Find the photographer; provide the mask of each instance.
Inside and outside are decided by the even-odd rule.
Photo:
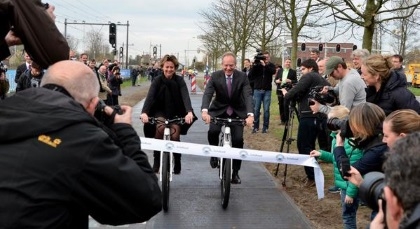
[[[382,229],[386,228],[391,229],[413,229],[420,228],[420,176],[420,158],[418,154],[418,147],[420,144],[420,132],[415,132],[397,141],[396,143],[386,155],[387,156],[383,166],[384,176],[383,198],[378,200],[379,212],[369,226],[372,229]]]
[[[331,76],[335,79],[340,81],[334,88],[334,92],[339,98],[340,105],[346,106],[350,110],[359,104],[366,102],[366,94],[365,90],[366,86],[364,82],[356,70],[347,68],[347,65],[342,58],[337,56],[334,56],[329,58],[326,64],[326,69],[325,73],[327,76]],[[311,110],[315,113],[320,112],[326,114],[331,110],[329,106],[320,104],[319,102],[315,101],[315,104],[310,106]],[[324,88],[322,93],[326,94],[328,92],[328,88]]]
[[[250,70],[248,77],[250,81],[254,83],[253,97],[254,103],[254,124],[252,133],[255,133],[259,131],[261,102],[263,104],[263,109],[264,113],[263,118],[264,119],[262,133],[267,133],[269,126],[271,95],[273,76],[276,71],[275,65],[270,62],[270,56],[269,52],[265,51],[266,52],[258,52],[254,59],[254,64]]]
[[[284,63],[284,67],[279,69],[277,73],[274,81],[276,84],[277,88],[276,92],[278,99],[279,111],[280,115],[281,125],[283,125],[288,121],[289,115],[289,104],[286,104],[284,100],[282,91],[280,90],[283,88],[290,89],[294,86],[293,85],[297,83],[297,79],[296,70],[290,68],[291,66],[291,61],[290,59],[286,59]]]
[[[309,100],[312,89],[317,86],[329,86],[328,82],[318,74],[318,67],[315,61],[311,59],[309,59],[302,62],[301,66],[302,76],[296,85],[288,91],[285,88],[281,89],[286,102],[291,101],[299,102],[298,108],[299,114],[299,123],[297,139],[297,145],[299,153],[309,155],[311,151],[315,148],[315,142],[318,135],[321,131],[325,132],[322,128],[322,124],[326,119],[326,115],[322,114],[314,114],[309,107]],[[314,177],[314,171],[312,167],[305,166],[306,179],[304,181],[304,186],[315,186]]]
[[[161,192],[156,178],[145,154],[140,148],[140,138],[131,125],[131,106],[121,106],[121,113],[116,114],[117,109],[105,106],[104,111],[113,122],[106,128],[93,117],[99,100],[98,96],[99,86],[98,80],[92,70],[81,62],[66,60],[52,65],[45,74],[40,88],[29,88],[0,102],[0,121],[2,125],[0,132],[1,155],[0,160],[0,224],[2,228],[87,228],[89,215],[102,224],[117,225],[147,221],[161,210]]]
[[[44,4],[39,0],[31,0],[27,1],[21,0],[2,0],[0,3],[0,14],[2,19],[0,22],[0,61],[10,56],[9,46],[24,44],[25,51],[31,56],[31,59],[35,61],[45,70],[48,66],[58,61],[68,59],[69,47],[65,38],[57,28],[55,24],[54,5]]]

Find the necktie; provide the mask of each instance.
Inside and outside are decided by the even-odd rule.
[[[231,97],[232,89],[232,78],[231,76],[227,76],[227,82],[228,94],[229,98]],[[231,106],[229,105],[226,112],[229,116],[233,114],[233,110]]]

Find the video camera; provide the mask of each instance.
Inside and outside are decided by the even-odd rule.
[[[260,49],[256,49],[257,54],[254,57],[254,65],[256,65],[260,64],[261,59],[262,60],[265,61],[266,59],[265,55],[263,53]]]
[[[340,130],[340,136],[343,138],[349,138],[353,137],[353,134],[350,127],[348,117],[343,119],[335,118],[335,117],[327,120],[327,128],[332,131],[335,131]]]
[[[103,100],[99,100],[94,115],[96,119],[107,126],[113,124],[114,120],[116,114],[123,114],[123,112],[120,106],[119,105],[111,106],[111,109],[112,107],[114,111],[113,112],[111,115],[107,115],[105,112],[105,107],[107,106]]]
[[[337,99],[337,97],[334,92],[333,90],[328,90],[328,93],[326,94],[321,93],[322,89],[323,91],[324,86],[314,86],[316,87],[312,87],[309,93],[309,95],[308,102],[310,106],[315,104],[314,100],[324,105],[326,104],[330,104],[334,103]]]

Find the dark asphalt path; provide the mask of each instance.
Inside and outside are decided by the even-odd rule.
[[[120,226],[122,228],[136,228],[140,229],[159,228],[183,229],[196,228],[264,228],[273,229],[312,228],[310,222],[291,200],[286,193],[279,188],[272,177],[261,163],[244,161],[240,173],[242,184],[238,185],[232,185],[229,205],[226,210],[222,210],[220,195],[220,183],[217,169],[211,169],[208,157],[182,155],[182,170],[180,175],[174,175],[171,185],[169,211],[165,213],[161,212],[146,223]],[[207,144],[207,134],[208,126],[199,119],[193,125],[186,136],[182,136],[181,141],[194,143]],[[133,125],[139,134],[143,136],[142,124],[138,118],[141,112],[142,102],[134,106]],[[202,93],[190,95],[195,113],[200,117],[200,110]],[[111,228],[108,226],[100,225],[90,219],[90,228]],[[152,153],[146,151],[152,164]]]

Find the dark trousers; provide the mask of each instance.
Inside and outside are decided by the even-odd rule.
[[[317,136],[319,148],[325,151],[330,152],[331,152],[331,146],[332,138],[328,135],[330,135],[330,131],[327,128],[327,124],[326,126],[327,120],[326,118],[318,118],[317,122],[318,128],[319,131]]]
[[[301,117],[299,121],[298,131],[297,138],[297,145],[299,153],[300,154],[304,154],[309,155],[311,151],[315,149],[315,145],[316,139],[318,134],[317,119],[316,117]],[[314,179],[314,171],[313,167],[304,166],[305,172],[308,179]]]
[[[137,76],[132,76],[131,78],[132,82],[132,86],[135,86],[137,80]]]
[[[237,148],[243,148],[244,142],[243,138],[243,134],[244,126],[232,125],[231,127],[232,147]],[[210,124],[210,125],[208,133],[208,141],[210,145],[218,146],[219,142],[219,137],[221,130],[222,126],[211,123]],[[242,160],[233,159],[233,170],[235,171],[239,171],[241,167],[241,164]]]
[[[107,98],[107,105],[113,106],[115,105],[119,105],[118,97],[120,96],[116,95],[109,95],[108,93]]]
[[[286,123],[288,121],[289,117],[289,104],[284,100],[284,96],[281,94],[282,95],[277,95],[278,99],[278,103],[279,109],[281,123],[282,122]]]

